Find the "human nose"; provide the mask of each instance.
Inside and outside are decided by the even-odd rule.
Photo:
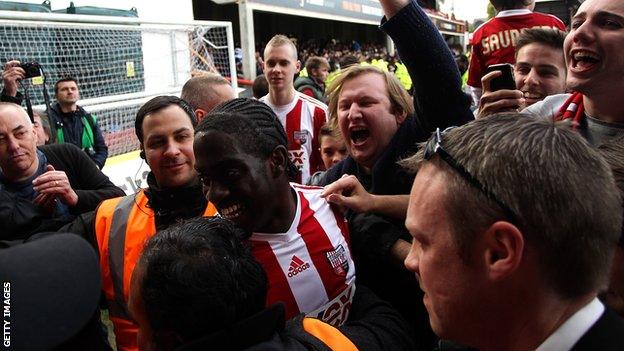
[[[539,77],[535,69],[531,69],[524,79],[524,84],[527,85],[532,85],[534,86],[539,85]]]
[[[352,103],[349,108],[348,113],[348,118],[351,120],[361,118],[361,112],[359,107],[357,103]]]
[[[18,150],[20,146],[16,138],[10,136],[7,138],[8,142],[8,149],[9,151],[13,151]]]
[[[165,156],[169,157],[173,157],[177,156],[180,152],[180,150],[179,146],[177,142],[169,142],[164,153]]]
[[[592,24],[590,20],[591,19],[587,19],[578,27],[572,30],[567,36],[571,36],[571,40],[575,43],[584,43],[593,42],[595,38],[595,34],[594,33]]]
[[[405,267],[410,271],[415,272],[413,273],[419,274],[419,254],[417,249],[417,245],[418,245],[415,240],[414,241],[411,246],[410,250],[404,262]]]

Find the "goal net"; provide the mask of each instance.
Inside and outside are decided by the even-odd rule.
[[[231,22],[192,21],[185,23],[159,23],[130,18],[44,13],[0,12],[0,60],[18,59],[22,62],[38,61],[41,65],[46,79],[46,85],[53,101],[54,83],[60,78],[71,76],[78,80],[81,96],[80,105],[97,116],[97,121],[109,146],[109,155],[113,156],[136,150],[139,146],[134,133],[134,117],[139,107],[151,97],[159,95],[179,95],[182,86],[195,71],[206,71],[218,73],[231,80],[236,88],[236,77]],[[36,78],[22,82],[29,92],[33,105],[44,105],[41,80]]]

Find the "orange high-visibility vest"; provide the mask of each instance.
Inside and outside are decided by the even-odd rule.
[[[303,327],[305,331],[319,339],[328,346],[331,350],[342,351],[357,351],[357,348],[350,339],[349,339],[336,328],[320,320],[313,318],[306,318],[303,319]]]
[[[145,242],[156,233],[156,227],[153,210],[147,206],[148,199],[143,190],[139,190],[136,194],[103,201],[99,206],[96,214],[95,227],[100,257],[100,264],[103,290],[109,307],[109,316],[114,325],[117,347],[119,351],[138,350],[137,339],[138,327],[129,316],[127,305],[132,274],[144,247]],[[214,216],[217,212],[213,204],[209,202],[203,216],[207,217]]]

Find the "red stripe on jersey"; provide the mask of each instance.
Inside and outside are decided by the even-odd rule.
[[[298,100],[295,106],[286,116],[285,125],[286,123],[286,132],[288,140],[288,150],[299,150],[301,146],[298,140],[296,140],[294,136],[295,132],[301,130],[301,113],[303,102],[300,100]]]
[[[299,132],[301,129],[301,114],[303,105],[303,101],[299,98],[295,106],[286,116],[285,122],[286,128],[285,128],[288,140],[288,150],[301,150],[301,145],[299,141],[295,139],[295,132]],[[300,183],[302,182],[302,176],[301,171],[295,178],[296,181]]]
[[[308,190],[318,190],[324,188],[319,186],[306,185],[295,183],[291,183],[291,186],[295,188],[295,189]]]
[[[331,300],[346,288],[345,277],[337,274],[331,266],[326,253],[335,250],[325,231],[314,216],[314,211],[310,208],[308,200],[304,196],[300,196],[301,202],[300,206],[302,210],[299,224],[297,229],[304,241],[311,258],[318,273],[321,278],[329,300]]]
[[[299,309],[286,277],[269,243],[265,241],[251,241],[252,247],[252,252],[257,261],[262,265],[266,273],[269,284],[266,303],[267,307],[281,301],[285,304],[285,309],[286,319],[292,318],[300,313]]]
[[[315,107],[314,112],[313,118],[314,126],[313,125],[312,155],[310,155],[310,174],[314,174],[316,171],[323,170],[324,166],[320,153],[320,144],[319,140],[320,130],[322,126],[326,123],[327,117],[325,111],[319,107]]]

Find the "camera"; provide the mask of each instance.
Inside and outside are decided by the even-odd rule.
[[[39,63],[32,61],[34,62],[28,62],[20,64],[20,66],[25,72],[25,79],[41,76],[41,68],[39,64]]]

